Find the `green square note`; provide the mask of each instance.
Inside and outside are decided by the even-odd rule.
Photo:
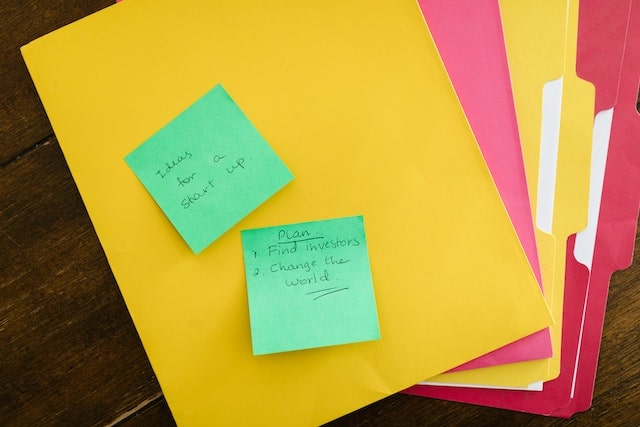
[[[246,274],[253,353],[257,355],[351,343],[379,339],[380,334],[363,220],[362,216],[342,218],[241,231]]]
[[[128,155],[124,159],[196,255],[291,180],[293,176],[276,154],[230,97],[220,84],[206,94]]]

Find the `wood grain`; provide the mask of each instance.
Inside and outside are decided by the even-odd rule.
[[[52,139],[27,155],[13,162],[0,172],[0,187],[4,203],[0,209],[0,278],[0,336],[0,421],[24,425],[49,424],[95,425],[116,418],[118,414],[159,393],[159,388],[104,255],[56,141]]]
[[[0,426],[81,425],[168,426],[175,425],[113,277],[100,245],[19,53],[20,46],[45,33],[109,5],[112,1],[62,0],[48,2],[4,0],[0,3],[0,89],[2,100],[0,110]],[[589,411],[564,420],[396,394],[332,422],[329,426],[448,425],[467,425],[480,426],[640,425],[640,260],[637,240],[635,264],[629,269],[615,274],[612,281],[593,405]]]

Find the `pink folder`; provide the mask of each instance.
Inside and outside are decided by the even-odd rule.
[[[568,240],[565,297],[563,317],[561,370],[559,378],[545,383],[542,392],[434,387],[417,385],[407,390],[410,394],[568,418],[575,413],[589,408],[591,404],[610,275],[615,271],[629,266],[632,259],[640,198],[640,146],[635,140],[640,131],[640,119],[636,110],[638,80],[640,73],[640,1],[630,5],[631,0],[618,0],[605,3],[594,0],[581,0],[578,55],[578,74],[596,85],[596,113],[615,105],[608,152],[601,205],[596,234],[591,271],[574,258],[575,235]],[[626,48],[621,61],[626,35]]]
[[[640,201],[640,145],[637,138],[640,133],[640,118],[636,109],[640,74],[640,1],[632,1],[625,52],[620,79],[619,91],[613,117],[603,190],[590,279],[587,285],[583,312],[581,318],[580,339],[577,351],[576,369],[572,379],[572,400],[570,405],[556,412],[557,416],[569,416],[576,412],[588,409],[592,400],[610,278],[613,272],[629,267],[632,263]]]
[[[464,0],[437,1],[433,0],[418,0],[419,5],[453,85],[525,252],[540,284],[541,276],[519,136],[498,5],[497,0],[482,0],[471,2]],[[458,370],[478,368],[500,364],[551,357],[552,351],[549,330],[545,329],[454,369]]]

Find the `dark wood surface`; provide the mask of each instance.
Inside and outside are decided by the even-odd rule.
[[[0,5],[0,216],[0,425],[95,425],[154,426],[175,425],[136,332],[88,216],[19,52],[19,47],[37,37],[111,4],[111,0],[1,0]],[[526,425],[640,425],[640,261],[638,256],[630,269],[615,274],[612,280],[593,404],[589,411],[564,420],[396,394],[335,421],[330,425]]]

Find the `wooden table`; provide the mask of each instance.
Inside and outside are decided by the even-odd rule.
[[[0,10],[0,201],[0,425],[93,425],[160,426],[174,423],[62,154],[19,52],[19,47],[42,35],[111,4],[112,0],[1,0]],[[640,426],[640,263],[637,258],[631,269],[613,275],[593,405],[588,412],[576,415],[570,421],[396,394],[335,421],[330,425],[623,425]]]

